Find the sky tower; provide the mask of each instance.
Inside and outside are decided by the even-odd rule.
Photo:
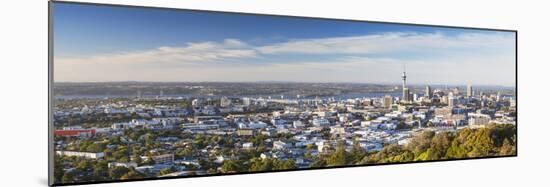
[[[402,97],[404,101],[410,101],[410,92],[406,85],[406,69],[404,64],[403,66],[403,71],[402,78],[403,82],[402,89]]]
[[[406,87],[406,73],[405,66],[404,66],[402,75],[402,79],[403,83],[402,88],[405,89]]]

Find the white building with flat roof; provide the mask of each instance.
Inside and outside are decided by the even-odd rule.
[[[71,151],[56,151],[56,154],[63,156],[70,156],[83,157],[92,159],[96,159],[104,157],[104,153],[102,152],[95,153],[91,152],[87,152]]]

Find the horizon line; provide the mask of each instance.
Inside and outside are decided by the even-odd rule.
[[[297,84],[301,83],[312,84],[363,84],[384,85],[396,85],[398,86],[402,84],[401,82],[391,83],[384,83],[362,82],[319,82],[297,81],[135,81],[130,81],[58,81],[60,82],[53,81],[54,84],[75,83],[293,83]],[[454,83],[436,83],[432,84],[416,83],[409,83],[406,85],[423,86],[481,86],[485,86],[508,87],[517,87],[517,83],[514,85],[509,85],[487,84],[476,84]]]

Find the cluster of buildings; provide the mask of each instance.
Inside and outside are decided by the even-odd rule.
[[[415,133],[424,129],[439,131],[451,131],[463,128],[478,128],[491,123],[516,124],[515,99],[511,96],[503,96],[500,92],[492,93],[474,92],[473,86],[468,86],[464,93],[458,88],[446,89],[442,88],[434,89],[427,85],[424,91],[420,91],[407,87],[405,71],[403,74],[402,97],[391,96],[344,99],[320,98],[311,99],[298,97],[294,99],[251,97],[221,98],[217,99],[199,98],[192,99],[190,108],[182,108],[171,106],[156,106],[136,105],[129,102],[123,102],[94,106],[56,110],[55,119],[62,119],[70,115],[89,115],[94,113],[136,115],[140,117],[126,122],[113,123],[110,128],[83,129],[79,128],[59,129],[54,132],[56,136],[66,136],[88,138],[100,133],[110,136],[115,136],[126,130],[136,128],[146,128],[156,130],[178,130],[185,134],[198,135],[219,135],[240,140],[230,149],[241,150],[249,150],[260,147],[250,139],[260,134],[266,137],[261,144],[265,148],[259,158],[294,159],[299,168],[307,168],[313,161],[304,155],[315,155],[331,153],[339,142],[344,142],[349,151],[355,144],[367,151],[378,151],[388,144],[406,144]],[[135,167],[140,172],[157,171],[162,168],[178,166],[181,172],[186,169],[180,163],[198,165],[198,158],[174,159],[175,148],[166,147],[163,154],[152,157],[143,157],[143,159],[153,159],[156,165],[138,166],[133,163],[113,163],[109,166]],[[220,145],[209,145],[198,150],[199,155],[218,154],[215,163],[221,163],[229,159],[239,159],[234,155],[225,155],[215,151]],[[101,159],[103,154],[59,150],[56,154]],[[157,140],[172,145],[185,143],[190,145],[194,140],[177,137],[161,137]],[[287,135],[282,138],[279,134]],[[250,110],[259,108],[263,110]]]

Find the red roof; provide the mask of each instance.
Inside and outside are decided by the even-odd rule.
[[[95,129],[83,129],[79,130],[56,130],[54,131],[54,135],[61,136],[79,136],[81,132],[82,133],[91,133],[92,135],[96,133]]]

